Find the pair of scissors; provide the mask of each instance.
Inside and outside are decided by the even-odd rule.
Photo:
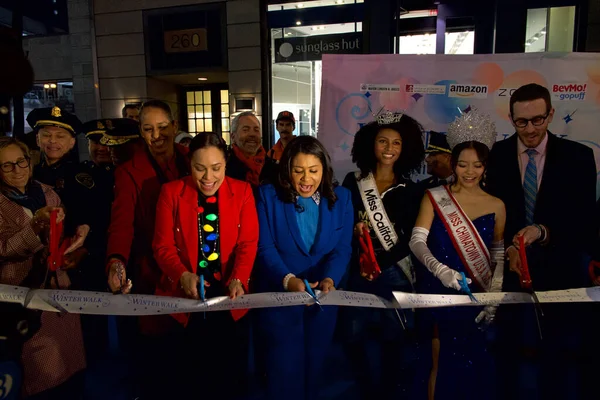
[[[63,240],[61,245],[61,240],[63,236],[63,221],[57,223],[58,213],[58,209],[52,210],[50,215],[49,238],[49,253],[47,259],[48,278],[54,277],[58,285],[58,278],[55,272],[64,266],[64,253],[70,244],[70,240]]]
[[[316,295],[312,289],[307,279],[304,279],[304,283],[306,288],[306,292],[315,300],[315,302],[319,307],[321,311],[323,310],[320,302]]]
[[[539,300],[532,286],[532,282],[529,270],[528,264],[525,244],[525,240],[524,236],[519,236],[519,253],[521,264],[521,279],[520,284],[522,289],[523,289],[531,295],[534,303],[535,309],[536,320],[540,337],[540,339],[543,339],[540,320],[540,316],[544,316]]]
[[[460,273],[462,279],[458,281],[459,284],[461,288],[461,291],[468,295],[468,296],[472,302],[479,302],[475,296],[472,293],[468,285],[467,277],[466,276],[464,272],[460,272]]]

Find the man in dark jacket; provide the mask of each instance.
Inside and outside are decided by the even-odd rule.
[[[510,119],[517,133],[495,144],[490,154],[487,169],[487,188],[491,194],[502,199],[506,208],[505,244],[509,261],[504,276],[504,289],[508,291],[520,291],[519,277],[521,262],[517,248],[519,237],[524,237],[527,248],[527,257],[534,291],[569,289],[589,286],[590,282],[587,272],[587,254],[595,233],[594,213],[595,205],[596,168],[592,150],[583,145],[554,135],[547,130],[555,114],[548,89],[536,84],[528,84],[516,90],[510,98]],[[575,360],[581,348],[582,323],[586,317],[581,305],[565,304],[543,304],[544,317],[540,317],[543,342],[538,334],[535,312],[531,305],[505,306],[499,309],[498,320],[502,342],[501,355],[506,365],[498,370],[504,371],[504,381],[498,386],[508,391],[500,398],[581,398],[576,394],[578,389],[567,376],[577,376]]]

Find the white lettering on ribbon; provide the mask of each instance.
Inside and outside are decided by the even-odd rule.
[[[469,275],[481,289],[488,291],[490,286],[492,275],[490,256],[489,251],[483,242],[479,234],[450,191],[446,186],[441,186],[427,191],[436,212],[444,224],[449,234],[453,244],[465,267]]]

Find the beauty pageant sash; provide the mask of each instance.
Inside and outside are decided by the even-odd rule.
[[[386,212],[373,175],[371,172],[367,177],[360,179],[361,171],[356,171],[355,175],[361,198],[373,230],[374,230],[379,241],[386,251],[390,251],[393,246],[398,242],[398,237],[392,224]],[[396,262],[413,286],[415,281],[412,271],[412,263],[409,255],[403,259]]]
[[[490,287],[492,276],[490,254],[482,239],[474,226],[450,191],[447,186],[441,186],[427,191],[436,212],[444,224],[449,234],[453,244],[469,276],[477,285],[481,289],[488,291]]]

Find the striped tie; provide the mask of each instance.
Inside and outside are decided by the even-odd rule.
[[[529,225],[533,224],[533,220],[536,200],[537,192],[537,168],[534,156],[539,153],[534,149],[528,149],[527,153],[529,160],[526,168],[524,181],[525,205],[526,222]]]

